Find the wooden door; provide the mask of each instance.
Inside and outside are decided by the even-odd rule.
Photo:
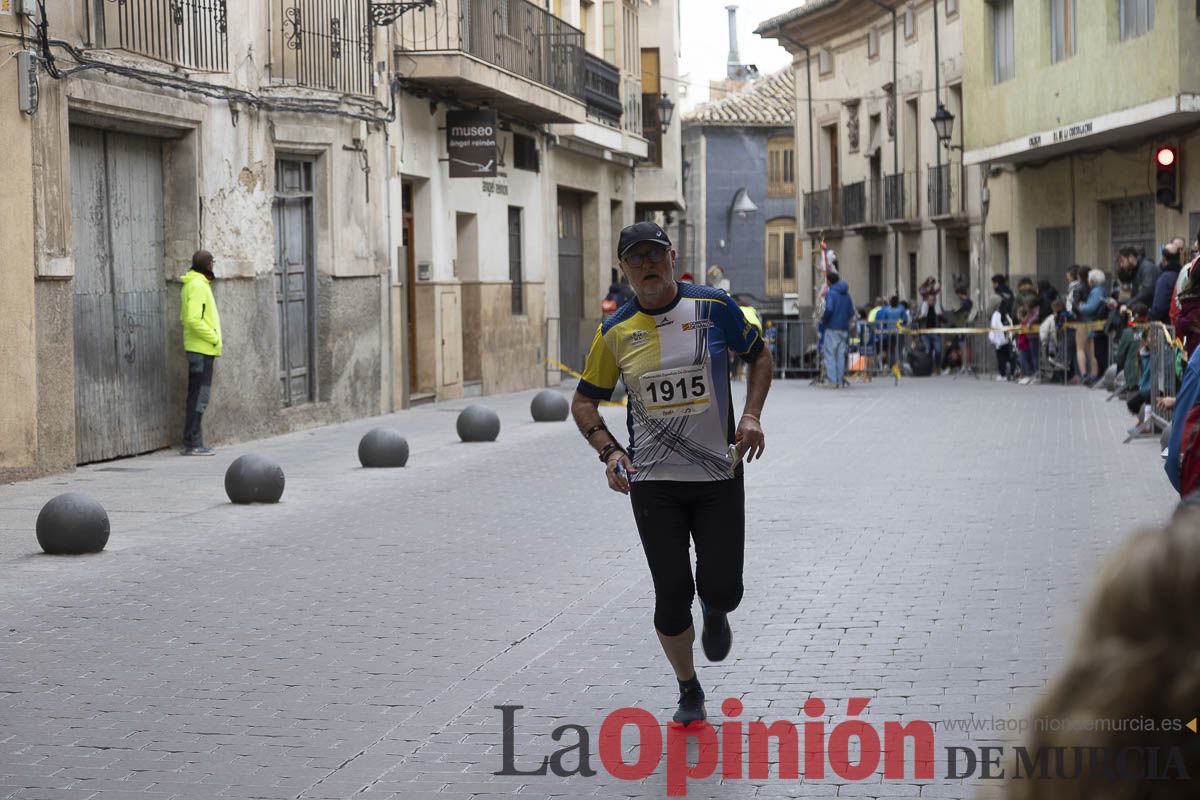
[[[77,463],[85,463],[156,450],[169,444],[164,261],[163,181],[160,140],[72,125],[70,139],[75,266],[74,311],[76,434]]]
[[[558,195],[557,219],[558,241],[560,341],[560,360],[573,369],[582,370],[584,357],[581,327],[584,318],[583,299],[582,197],[577,193],[560,191]]]
[[[406,327],[409,385],[409,394],[416,394],[420,391],[419,386],[417,323],[417,302],[416,291],[417,279],[414,247],[413,184],[405,181],[402,185],[402,235],[403,267],[406,277]]]
[[[291,159],[277,159],[276,194],[273,210],[276,249],[275,278],[277,317],[277,333],[280,353],[279,370],[282,403],[287,407],[312,402],[315,392],[315,376],[313,367],[314,335],[314,286],[312,218],[313,188],[313,165],[311,161]]]

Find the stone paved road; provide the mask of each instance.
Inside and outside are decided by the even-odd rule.
[[[230,459],[252,447],[228,447],[214,459],[182,459],[166,452],[0,489],[0,797],[117,800],[121,798],[320,798],[661,797],[667,792],[665,767],[636,783],[606,776],[597,753],[601,719],[614,708],[637,705],[665,718],[675,694],[650,625],[653,598],[626,499],[605,490],[600,469],[569,424],[528,423],[529,393],[489,399],[505,421],[499,444],[463,445],[453,435],[456,402],[393,415],[412,443],[410,466],[398,471],[362,471],[354,447],[375,419],[252,443],[284,464],[289,487],[278,507],[236,507],[224,501],[221,476]],[[765,413],[768,456],[748,470],[748,581],[730,661],[700,667],[713,713],[727,696],[744,703],[743,720],[805,720],[800,708],[811,695],[826,701],[828,729],[844,718],[849,696],[872,698],[864,718],[873,723],[1020,714],[1061,660],[1078,604],[1099,557],[1134,526],[1165,520],[1173,501],[1153,443],[1120,444],[1128,416],[1099,392],[938,378],[831,391],[777,382]],[[949,780],[780,780],[776,764],[768,780],[693,781],[690,797],[966,797],[972,786]],[[71,560],[37,555],[31,528],[41,503],[67,488],[90,492],[109,508],[114,532],[106,553]],[[560,746],[549,735],[561,723],[588,727],[595,777],[502,776],[501,704],[521,705],[514,738],[518,768],[529,769]],[[971,743],[967,734],[941,732],[937,746]],[[609,409],[615,428],[624,411]]]

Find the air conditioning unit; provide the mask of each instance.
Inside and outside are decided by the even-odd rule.
[[[784,316],[797,317],[800,313],[800,306],[799,293],[793,292],[786,292],[782,294],[782,313]]]

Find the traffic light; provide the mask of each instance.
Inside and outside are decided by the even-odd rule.
[[[1177,147],[1163,145],[1156,148],[1154,152],[1154,164],[1156,175],[1156,198],[1157,202],[1169,207],[1179,207],[1179,161]]]

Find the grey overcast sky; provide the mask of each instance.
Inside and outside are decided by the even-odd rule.
[[[687,96],[679,103],[685,111],[708,99],[708,82],[725,78],[728,52],[728,30],[726,5],[738,4],[737,18],[739,55],[743,63],[756,64],[763,75],[777,71],[790,63],[790,55],[773,40],[765,40],[753,34],[753,30],[764,20],[803,5],[803,0],[698,0],[680,0],[682,37],[680,78],[687,81]]]

